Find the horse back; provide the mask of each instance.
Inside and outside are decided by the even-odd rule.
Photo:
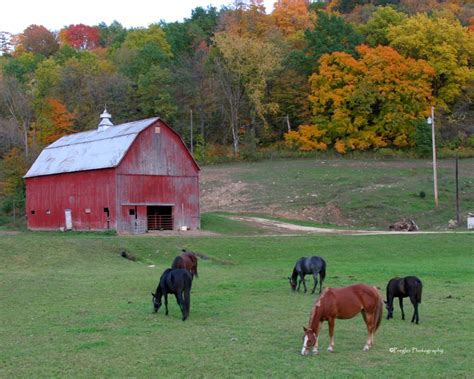
[[[313,256],[309,257],[303,257],[298,260],[295,267],[296,270],[305,274],[308,274],[316,272],[325,271],[325,265],[326,267],[325,261],[320,257],[316,256]]]
[[[405,286],[407,294],[410,296],[414,295],[418,303],[421,303],[422,287],[422,283],[420,279],[418,277],[414,276],[404,277]]]
[[[181,257],[183,256],[176,256],[173,261],[171,267],[172,269],[176,269],[181,268],[181,269],[185,268],[185,263],[183,258]]]

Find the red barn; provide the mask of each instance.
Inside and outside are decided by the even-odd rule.
[[[150,230],[171,230],[196,229],[200,227],[199,195],[199,168],[178,134],[159,118],[152,118],[114,126],[110,121],[110,115],[105,111],[101,116],[102,120],[97,130],[84,132],[63,137],[44,149],[25,176],[26,186],[26,207],[28,228],[34,230],[102,230],[113,229],[119,232],[144,232]]]

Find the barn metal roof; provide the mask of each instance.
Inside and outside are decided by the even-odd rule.
[[[160,118],[156,117],[143,120],[116,125],[102,131],[94,130],[65,136],[56,141],[44,149],[24,177],[26,178],[31,177],[88,170],[102,169],[116,167],[121,161],[137,136],[140,132],[158,120]]]

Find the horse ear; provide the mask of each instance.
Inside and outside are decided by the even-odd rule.
[[[304,333],[305,331],[306,333],[308,329],[307,328],[303,326]]]
[[[384,300],[384,303],[387,304],[387,302],[388,301]]]
[[[153,297],[155,297],[157,296],[153,293],[151,293]]]

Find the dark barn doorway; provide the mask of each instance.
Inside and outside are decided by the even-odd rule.
[[[148,230],[173,230],[173,217],[172,206],[147,206],[147,214]]]

